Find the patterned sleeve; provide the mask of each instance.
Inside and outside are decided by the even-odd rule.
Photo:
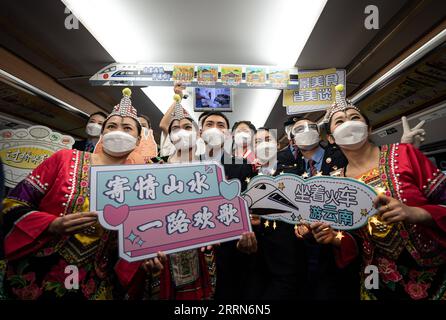
[[[36,251],[44,245],[51,237],[44,232],[52,221],[58,217],[56,215],[39,210],[40,204],[49,190],[53,187],[60,168],[61,150],[43,162],[15,187],[4,200],[1,216],[3,221],[2,228],[5,236],[4,243],[4,249],[7,260],[13,260],[29,254]]]
[[[446,176],[420,151],[411,145],[405,145],[407,156],[410,162],[413,177],[415,182],[418,187],[422,191],[428,202],[418,206],[429,212],[434,222],[436,227],[424,227],[425,232],[429,233],[432,238],[446,248]]]

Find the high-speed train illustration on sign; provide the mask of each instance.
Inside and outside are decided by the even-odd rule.
[[[242,195],[251,211],[255,214],[261,215],[272,219],[277,218],[284,218],[286,217],[291,218],[292,214],[299,212],[299,209],[287,195],[278,188],[274,182],[259,181],[248,188]]]
[[[242,195],[252,213],[268,220],[280,220],[290,224],[298,224],[316,222],[323,222],[328,223],[333,227],[344,230],[356,229],[367,223],[368,218],[376,214],[376,210],[373,206],[373,201],[376,197],[377,190],[354,179],[341,177],[317,176],[305,179],[297,175],[287,173],[273,177],[262,175],[254,177],[249,183],[246,191]]]

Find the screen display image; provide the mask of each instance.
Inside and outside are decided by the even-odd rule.
[[[194,107],[194,111],[206,111],[215,110],[225,112],[232,111],[232,97],[230,88],[210,88],[196,87],[194,90],[195,96]]]

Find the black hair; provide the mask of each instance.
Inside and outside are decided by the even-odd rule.
[[[228,130],[230,128],[230,124],[228,118],[222,112],[216,111],[211,111],[203,113],[200,117],[199,120],[203,125],[204,123],[208,117],[213,116],[218,116],[223,117],[227,125]],[[201,121],[200,119],[201,117]]]
[[[152,127],[151,122],[149,117],[145,115],[139,115],[138,117],[145,119],[148,123],[149,128],[147,129],[151,129]]]
[[[238,126],[242,124],[246,124],[249,128],[250,130],[254,132],[254,135],[257,131],[257,130],[255,126],[251,122],[246,120],[242,120],[242,121],[235,122],[232,128],[232,132],[234,132],[237,128]]]
[[[277,142],[277,135],[276,130],[270,129],[272,128],[265,127],[261,127],[259,128],[258,128],[256,133],[262,131],[266,131],[270,133]]]
[[[186,117],[180,120],[186,119],[190,121],[194,127],[197,132],[198,132],[198,128],[199,129],[197,124],[193,119],[189,117]],[[168,134],[172,133],[171,132],[171,129],[172,125],[175,120],[179,120],[177,119],[173,119],[170,123],[168,129]]]
[[[298,122],[304,120],[312,122],[315,122],[307,117],[303,116],[303,117],[298,118],[294,123],[293,125]]]
[[[332,116],[329,120],[329,121],[325,123],[325,130],[328,136],[331,132],[330,127],[333,116],[332,114]],[[367,125],[368,126],[370,127],[370,121],[368,117],[363,113],[360,110],[359,112],[363,118],[364,118]],[[345,109],[348,110],[348,109],[349,108]]]
[[[138,137],[140,136],[142,131],[142,127],[139,121],[133,118],[132,118],[136,123],[138,135]],[[102,127],[101,134],[105,129],[106,123],[107,123],[109,119],[106,119],[102,125]]]
[[[305,120],[312,121],[304,115],[295,115],[290,117],[284,123],[284,127],[289,127],[287,126],[293,125],[297,122],[303,120]]]
[[[105,120],[107,117],[107,116],[104,112],[98,111],[99,112],[95,112],[91,114],[90,113],[89,119],[95,115],[99,115],[103,117]]]
[[[201,123],[203,117],[207,115],[209,112],[210,111],[206,111],[202,113],[201,113],[198,119],[199,123]]]

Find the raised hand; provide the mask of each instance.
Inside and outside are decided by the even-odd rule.
[[[404,116],[401,118],[402,122],[403,130],[403,134],[401,139],[401,143],[404,143],[413,144],[417,149],[424,140],[425,130],[421,128],[425,124],[424,120],[418,123],[415,127],[411,129],[408,122],[407,118]]]

